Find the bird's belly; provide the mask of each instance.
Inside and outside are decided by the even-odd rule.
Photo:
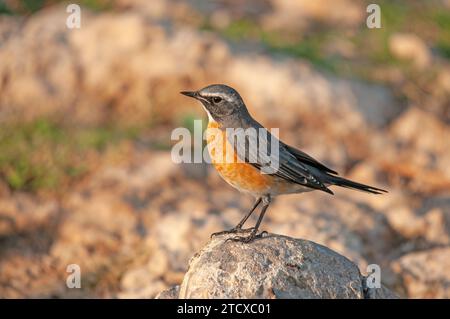
[[[272,184],[269,180],[259,173],[259,171],[248,164],[243,164],[239,163],[235,164],[219,164],[215,163],[217,164],[213,164],[223,179],[231,185],[241,191],[250,193],[255,194],[266,194],[270,193],[271,188]]]
[[[254,194],[266,194],[270,191],[271,185],[271,181],[268,175],[261,174],[259,170],[247,163],[238,162],[238,158],[236,153],[226,139],[226,135],[225,131],[220,130],[216,122],[210,122],[206,134],[207,144],[212,163],[223,179],[232,186],[243,192],[248,192]]]
[[[300,193],[312,191],[313,189],[302,185],[290,182],[276,176],[264,174],[261,174],[260,171],[249,164],[243,163],[230,164],[216,163],[212,163],[221,176],[226,182],[240,191],[256,195],[266,195],[268,194],[274,196],[278,195]]]
[[[295,184],[273,175],[263,174],[256,168],[250,164],[239,162],[235,151],[232,155],[226,153],[231,152],[233,149],[226,139],[226,133],[218,128],[217,122],[210,122],[206,134],[207,144],[212,163],[223,179],[232,186],[241,191],[257,195],[262,195],[267,194],[274,195],[303,192],[308,189],[301,185]]]

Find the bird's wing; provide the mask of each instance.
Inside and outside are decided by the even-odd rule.
[[[318,169],[325,172],[337,175],[339,174],[335,171],[329,168],[304,152],[286,144],[280,141],[281,144],[292,154],[301,162],[305,163]]]
[[[229,144],[233,145],[239,159],[250,164],[264,172],[282,178],[291,182],[327,192],[333,194],[313,171],[308,164],[302,162],[293,154],[288,149],[285,144],[281,142],[260,125],[258,125],[255,131],[239,129],[235,129],[232,134],[226,133]]]

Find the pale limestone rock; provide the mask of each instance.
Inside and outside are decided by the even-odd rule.
[[[397,58],[407,60],[411,60],[416,67],[420,69],[423,69],[430,66],[432,58],[431,54],[426,44],[417,36],[413,34],[395,34],[390,37],[389,42],[389,47],[392,54]]]
[[[416,252],[410,253],[400,258],[392,264],[392,268],[401,278],[402,283],[409,297],[414,298],[450,298],[450,248],[448,247],[437,248],[421,252]]]
[[[180,287],[177,285],[161,292],[154,298],[157,299],[176,299],[178,298],[179,290]]]
[[[180,287],[178,298],[354,298],[358,299],[367,298],[391,298],[396,297],[385,288],[378,291],[364,289],[364,278],[355,264],[343,256],[321,245],[305,240],[270,234],[264,238],[247,244],[225,241],[233,235],[227,235],[214,238],[197,254],[191,259],[189,268]],[[162,295],[168,298],[176,294],[165,292]]]

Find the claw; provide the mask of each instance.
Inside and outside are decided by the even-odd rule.
[[[213,233],[211,234],[210,238],[212,238],[219,235],[230,234],[246,232],[253,231],[254,229],[254,227],[243,229],[239,227],[235,227],[231,229]]]
[[[254,232],[252,232],[249,236],[243,237],[245,236],[237,236],[230,238],[227,239],[226,242],[231,241],[236,242],[249,243],[256,239],[262,238],[269,233],[266,232],[268,231],[262,231],[261,233],[257,234]]]

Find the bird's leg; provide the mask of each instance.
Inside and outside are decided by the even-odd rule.
[[[244,217],[234,228],[235,229],[242,229],[242,227],[251,215],[259,205],[261,203],[262,199],[260,196],[255,202],[252,208],[251,209]],[[251,227],[250,229],[252,229]]]
[[[242,227],[247,220],[258,206],[261,203],[262,199],[260,196],[255,202],[252,208],[237,225],[231,229],[213,233],[211,236],[212,237],[219,235],[234,233],[243,232],[248,231],[254,229],[252,228],[246,229],[242,229]]]
[[[246,237],[240,236],[236,236],[232,238],[226,239],[232,241],[248,243],[254,240],[254,239],[263,237],[267,232],[264,231],[258,234],[257,232],[258,232],[259,227],[270,204],[271,199],[270,196],[267,196],[262,199],[263,203],[263,207],[262,207],[260,215],[257,222],[250,235]]]

